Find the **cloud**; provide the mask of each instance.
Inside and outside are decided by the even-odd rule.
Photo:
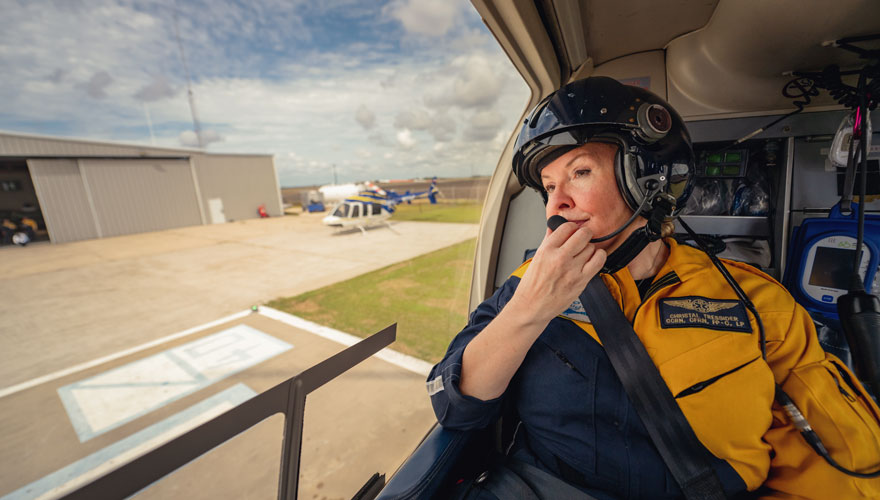
[[[467,139],[474,141],[487,141],[495,138],[504,122],[504,118],[497,112],[492,110],[486,111],[479,111],[472,116],[469,127],[466,134]]]
[[[175,96],[177,92],[172,88],[164,77],[159,76],[153,78],[153,80],[139,89],[133,96],[136,99],[145,102],[152,102],[167,98],[170,98]]]
[[[196,148],[200,147],[198,139],[195,132],[190,130],[187,130],[180,133],[178,139],[181,145],[188,147],[192,147]],[[220,134],[213,130],[204,130],[201,132],[202,140],[202,147],[206,147],[211,143],[224,141],[224,138]]]
[[[385,134],[379,131],[373,131],[367,138],[368,141],[376,146],[385,147],[391,146],[391,143],[385,135]]]
[[[459,58],[453,61],[447,71],[454,75],[453,80],[440,89],[429,93],[425,96],[425,101],[429,106],[439,108],[449,106],[454,106],[462,108],[487,108],[492,106],[499,98],[503,84],[498,67],[481,54],[474,54],[469,56]]]
[[[375,127],[376,123],[376,117],[374,113],[365,106],[366,105],[361,104],[357,109],[355,113],[355,121],[359,124],[366,130],[370,130]]]
[[[397,114],[394,124],[394,127],[398,129],[426,130],[431,126],[432,122],[431,118],[425,110],[406,110]]]
[[[56,84],[60,83],[64,78],[66,71],[60,68],[56,68],[48,77],[49,81]]]
[[[452,140],[456,130],[456,123],[450,115],[444,112],[435,114],[429,131],[437,142],[446,142]]]
[[[79,84],[79,88],[83,89],[91,97],[97,99],[103,99],[108,96],[105,90],[114,80],[105,70],[94,73],[88,82]]]
[[[386,8],[386,12],[393,18],[399,21],[408,33],[433,37],[440,37],[452,29],[458,16],[458,3],[448,0],[397,0],[390,3]]]
[[[427,131],[437,141],[447,141],[451,140],[456,130],[456,126],[455,122],[449,114],[445,112],[441,112],[430,114],[426,110],[417,109],[415,110],[406,110],[399,113],[396,117],[394,123],[395,128],[400,129],[407,129],[413,131]]]
[[[410,149],[415,146],[416,142],[412,137],[412,132],[408,129],[404,129],[399,131],[396,136],[399,146],[405,149]]]

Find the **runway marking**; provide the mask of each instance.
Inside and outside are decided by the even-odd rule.
[[[195,327],[131,348],[106,356],[102,357],[61,370],[0,390],[0,398],[8,396],[22,391],[78,372],[87,369],[166,343],[218,325],[244,317],[252,313],[249,309],[199,326]]]
[[[233,327],[59,388],[58,392],[80,441],[84,442],[236,373],[262,362],[294,347],[247,325],[240,324]]]
[[[29,500],[33,499],[46,500],[60,497],[104,474],[141,456],[176,437],[183,434],[233,408],[256,395],[254,391],[243,384],[239,383],[206,399],[187,409],[146,428],[4,496],[0,500]]]
[[[353,345],[363,339],[359,337],[315,323],[279,310],[264,306],[260,306],[258,312],[263,315],[294,327],[305,330],[327,339],[349,346]],[[403,354],[388,348],[384,348],[374,355],[382,360],[420,375],[427,377],[433,366],[432,364],[411,356]]]

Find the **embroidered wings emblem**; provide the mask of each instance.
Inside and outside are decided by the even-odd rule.
[[[712,313],[736,307],[739,303],[735,302],[721,302],[709,301],[701,299],[681,299],[679,300],[665,300],[666,303],[672,306],[699,312],[704,313]]]

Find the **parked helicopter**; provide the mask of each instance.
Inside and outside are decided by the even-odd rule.
[[[340,229],[359,228],[364,235],[367,227],[384,224],[393,231],[392,227],[387,221],[395,211],[394,207],[402,202],[411,203],[414,199],[427,198],[432,205],[437,203],[436,197],[439,192],[436,186],[436,176],[429,188],[423,191],[415,192],[406,191],[403,195],[390,191],[386,191],[372,184],[368,184],[371,189],[362,191],[356,195],[345,198],[334,210],[330,215],[324,217],[322,224]]]

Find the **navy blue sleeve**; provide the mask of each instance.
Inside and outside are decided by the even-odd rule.
[[[433,367],[428,377],[427,385],[433,408],[439,422],[443,427],[461,430],[479,429],[488,426],[500,413],[503,396],[486,401],[462,394],[458,387],[461,376],[462,355],[467,344],[474,338],[492,321],[511,298],[519,282],[519,278],[512,277],[488,299],[479,305],[471,314],[467,325],[452,341],[443,360]]]

